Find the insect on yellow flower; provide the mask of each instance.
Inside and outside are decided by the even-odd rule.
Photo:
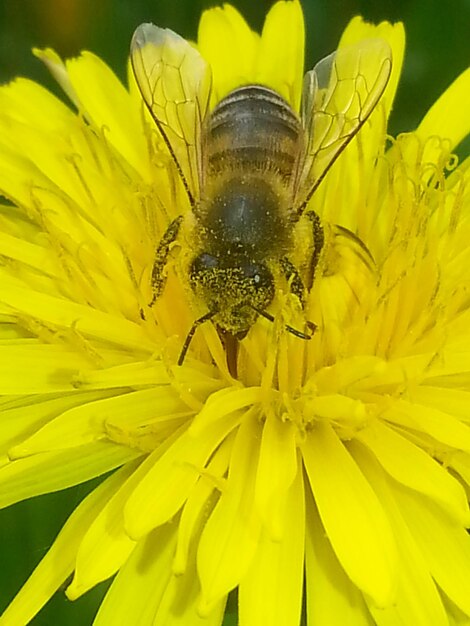
[[[469,131],[470,70],[456,79],[412,133],[387,138],[387,122],[402,65],[405,35],[401,24],[349,22],[335,52],[304,75],[304,20],[299,0],[281,0],[271,7],[259,36],[230,4],[203,12],[195,45],[158,26],[139,26],[132,42],[127,89],[98,57],[88,53],[64,62],[51,50],[36,51],[72,101],[76,111],[32,81],[20,78],[0,88],[0,191],[5,200],[0,206],[0,503],[2,507],[102,476],[101,483],[77,506],[50,549],[0,617],[0,626],[27,624],[60,587],[72,601],[102,581],[113,579],[94,620],[94,626],[221,626],[230,596],[240,624],[277,626],[376,625],[450,626],[470,620],[470,514],[467,495],[470,482],[470,299],[470,160],[459,163],[453,152]]]
[[[233,90],[209,110],[211,67],[193,46],[171,30],[144,23],[135,32],[131,46],[133,70],[144,100],[160,132],[180,176],[193,212],[190,238],[198,249],[188,268],[190,285],[209,309],[191,327],[178,360],[181,366],[197,326],[212,319],[226,338],[226,347],[244,338],[259,315],[275,321],[267,311],[276,291],[275,269],[285,277],[289,288],[304,309],[324,243],[323,227],[317,213],[309,207],[311,197],[338,156],[367,120],[383,93],[390,75],[392,62],[390,45],[382,39],[365,40],[331,54],[305,75],[300,116],[284,98],[274,90],[261,84],[242,85]],[[171,245],[177,238],[186,217],[183,213],[172,220],[158,245],[152,275],[153,303],[163,290],[165,269]],[[290,260],[295,244],[294,232],[298,222],[310,220],[312,244],[303,274]],[[348,236],[367,255],[367,249],[351,232],[342,227],[339,234]],[[287,325],[289,332],[303,339],[311,337]],[[232,372],[236,374],[236,352],[232,357]]]

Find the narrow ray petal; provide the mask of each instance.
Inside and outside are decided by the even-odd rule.
[[[298,626],[300,617],[302,602],[303,572],[305,537],[305,519],[304,488],[302,474],[298,473],[294,483],[290,487],[281,515],[284,518],[281,523],[284,531],[280,538],[272,538],[265,528],[262,532],[253,561],[239,588],[239,621],[248,626],[256,626],[264,622],[272,626]]]
[[[350,577],[361,590],[371,596],[378,606],[387,606],[393,599],[396,587],[396,545],[385,512],[367,481],[331,427],[324,423],[320,423],[308,438],[302,449],[304,461],[312,490],[326,532],[338,559]]]

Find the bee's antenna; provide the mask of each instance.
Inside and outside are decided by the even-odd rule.
[[[312,334],[307,334],[303,332],[298,330],[287,324],[285,326],[286,330],[295,336],[301,339],[307,340],[311,339],[316,328],[315,324],[311,322],[307,322],[307,325]],[[250,304],[248,305],[254,310],[261,316],[271,322],[275,322],[275,318],[269,313]]]
[[[178,366],[181,366],[183,364],[185,357],[190,345],[192,339],[198,326],[213,318],[217,314],[218,310],[214,310],[207,313],[201,317],[195,320],[192,326],[187,335],[179,356],[178,361]]]

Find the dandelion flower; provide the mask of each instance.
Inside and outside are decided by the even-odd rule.
[[[468,159],[459,165],[452,152],[469,131],[470,71],[461,75],[437,101],[414,132],[388,140],[385,130],[405,50],[402,25],[371,25],[355,17],[344,32],[339,48],[370,38],[388,41],[394,62],[388,86],[373,114],[335,163],[310,201],[324,225],[338,225],[362,242],[374,260],[372,268],[341,236],[330,237],[303,314],[288,291],[279,289],[272,306],[274,323],[259,318],[239,345],[237,375],[234,379],[214,324],[199,326],[182,365],[177,365],[179,350],[202,305],[191,292],[184,271],[187,242],[176,243],[170,252],[165,289],[151,308],[151,274],[157,245],[171,220],[190,207],[174,164],[142,100],[131,71],[127,90],[101,60],[89,52],[64,63],[50,50],[37,51],[75,106],[70,108],[35,83],[21,78],[0,89],[0,190],[5,199],[0,208],[0,353],[1,433],[0,506],[107,475],[70,516],[53,545],[1,617],[0,626],[26,624],[72,575],[66,594],[73,600],[101,581],[115,576],[95,619],[94,625],[221,625],[229,593],[238,589],[239,623],[275,626],[350,624],[446,626],[470,621],[470,555],[468,491],[470,483],[470,172]],[[212,107],[236,86],[257,82],[276,90],[299,111],[304,51],[304,25],[299,1],[276,2],[259,37],[230,5],[206,11],[201,18],[197,48],[212,68]],[[285,323],[305,316],[318,326],[311,340],[306,342],[285,331]]]

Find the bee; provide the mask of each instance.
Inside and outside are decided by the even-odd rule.
[[[194,226],[193,256],[188,268],[189,285],[208,310],[190,327],[177,364],[183,363],[195,331],[202,324],[212,319],[221,337],[237,345],[244,338],[259,316],[274,321],[268,310],[282,280],[304,309],[324,243],[323,226],[316,212],[309,208],[309,202],[331,166],[369,117],[382,95],[389,79],[392,63],[390,46],[383,40],[367,40],[339,50],[320,61],[304,78],[300,112],[296,111],[280,93],[264,84],[245,84],[231,91],[211,109],[211,74],[209,65],[193,46],[173,31],[145,23],[136,28],[131,45],[131,63],[138,87],[178,173],[188,198],[191,211],[184,211],[170,223],[157,246],[152,273],[153,305],[164,289],[166,267],[172,245],[178,238],[183,223],[190,218]],[[293,234],[295,225],[307,221],[312,241],[309,265],[301,271],[292,260],[296,243]],[[286,325],[287,331],[306,341],[312,336],[316,325],[310,322],[307,333]],[[339,226],[341,233],[357,241],[355,234]]]

